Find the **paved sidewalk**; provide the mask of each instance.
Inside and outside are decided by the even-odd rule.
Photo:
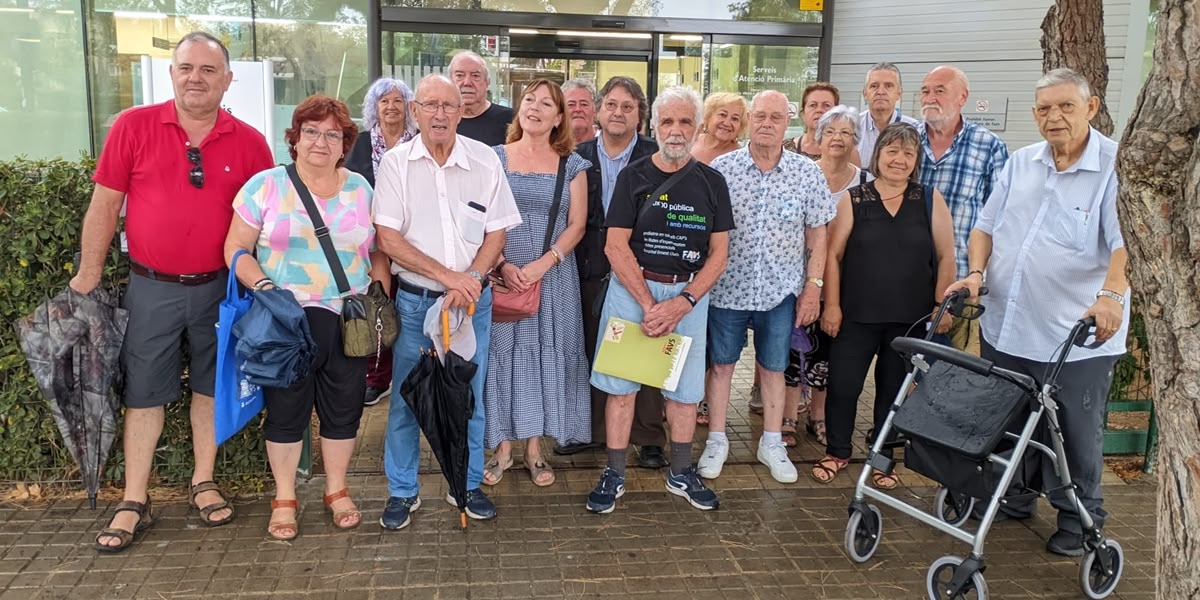
[[[762,420],[746,413],[749,365],[738,367],[729,433],[734,443],[729,466],[713,486],[721,496],[722,509],[704,514],[663,490],[663,472],[630,468],[626,494],[612,515],[587,514],[583,500],[598,476],[601,452],[554,458],[559,481],[549,488],[536,488],[518,464],[490,494],[499,507],[500,518],[459,529],[457,511],[444,502],[445,485],[432,469],[421,476],[423,504],[410,527],[395,533],[378,527],[387,485],[380,472],[382,428],[388,405],[370,407],[350,486],[364,513],[364,524],[350,533],[334,529],[321,505],[323,479],[319,476],[301,488],[300,538],[290,543],[271,541],[264,535],[270,507],[266,498],[238,502],[238,518],[225,528],[205,528],[185,502],[155,506],[160,521],[128,553],[99,556],[91,547],[95,533],[109,522],[112,505],[89,511],[85,501],[61,501],[47,505],[0,508],[0,599],[204,598],[471,599],[514,598],[649,598],[924,599],[925,574],[931,562],[944,554],[966,555],[966,546],[885,509],[884,539],[874,559],[860,566],[849,561],[843,549],[847,505],[860,464],[828,487],[809,480],[806,468],[822,451],[807,440],[793,454],[802,474],[798,484],[780,485],[753,458]],[[1044,552],[1044,538],[1054,530],[1052,509],[1044,505],[1042,515],[1028,523],[997,523],[989,539],[987,581],[992,598],[1080,598],[1077,561]],[[1105,492],[1111,517],[1107,532],[1123,544],[1128,562],[1115,599],[1150,599],[1154,590],[1155,486],[1148,481],[1126,483],[1107,472]],[[936,490],[927,481],[901,470],[904,485],[898,494],[928,507]]]

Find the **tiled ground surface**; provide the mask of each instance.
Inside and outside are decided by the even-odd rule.
[[[47,505],[0,508],[0,599],[65,598],[345,598],[349,599],[650,598],[922,599],[928,565],[943,554],[965,555],[966,546],[885,509],[883,542],[874,559],[860,566],[849,561],[842,548],[848,498],[853,492],[853,479],[845,475],[827,487],[808,480],[803,466],[821,454],[817,447],[804,441],[793,456],[801,465],[801,481],[787,486],[776,483],[754,459],[753,448],[762,423],[745,410],[750,375],[748,363],[740,368],[735,383],[731,463],[714,486],[722,498],[721,510],[703,514],[663,491],[662,472],[629,469],[628,492],[612,515],[596,516],[583,510],[583,500],[598,476],[599,453],[555,459],[559,482],[547,489],[535,488],[523,471],[513,470],[492,492],[501,517],[460,531],[456,512],[443,502],[444,486],[433,470],[422,476],[424,504],[408,529],[386,532],[376,525],[387,492],[379,471],[386,404],[369,409],[351,486],[364,512],[364,525],[350,533],[335,530],[321,509],[322,478],[302,486],[301,537],[290,543],[271,541],[264,534],[269,508],[265,498],[238,502],[238,519],[229,526],[208,530],[183,502],[157,506],[160,520],[135,548],[119,556],[99,555],[90,547],[95,533],[109,521],[111,505],[92,512],[84,502],[62,501]],[[1054,529],[1051,511],[1043,505],[1043,515],[1028,523],[1000,522],[989,537],[987,579],[992,598],[1079,598],[1078,562],[1043,552],[1043,539]],[[1150,482],[1125,483],[1110,473],[1105,480],[1110,521],[1107,531],[1125,546],[1127,561],[1124,578],[1113,598],[1152,598],[1156,490]],[[928,507],[936,489],[910,473],[899,496]]]

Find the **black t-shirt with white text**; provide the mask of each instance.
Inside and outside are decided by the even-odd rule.
[[[461,117],[456,133],[483,143],[489,147],[505,144],[508,127],[514,116],[513,109],[492,103],[487,110],[473,118]]]
[[[687,275],[700,270],[706,261],[711,233],[734,230],[734,222],[730,197],[725,179],[719,172],[702,163],[697,163],[691,172],[678,181],[661,197],[648,204],[650,194],[672,175],[662,171],[654,163],[651,155],[631,163],[618,174],[605,226],[632,229],[630,246],[640,266],[646,270],[667,275]]]

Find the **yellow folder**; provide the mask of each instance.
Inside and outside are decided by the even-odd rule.
[[[601,373],[673,392],[677,389],[692,338],[673,333],[662,337],[652,338],[644,334],[639,323],[611,317],[603,329],[599,350],[593,368]]]

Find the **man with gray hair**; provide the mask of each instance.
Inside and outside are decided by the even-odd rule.
[[[924,121],[917,126],[922,144],[922,157],[919,178],[921,184],[941,192],[951,212],[954,235],[957,278],[968,276],[967,243],[980,211],[993,191],[995,179],[1009,157],[1004,141],[991,132],[962,118],[961,112],[969,94],[969,83],[965,74],[956,67],[944,65],[935,68],[923,80],[921,88],[921,104]],[[949,333],[951,345],[962,350],[978,342],[978,320],[957,319]]]
[[[903,94],[900,69],[892,62],[881,62],[872,66],[867,72],[862,94],[868,109],[859,116],[859,127],[860,133],[857,148],[864,164],[869,164],[880,132],[890,124],[900,122],[916,126],[917,120],[901,113],[899,103]]]
[[[449,66],[450,77],[459,90],[462,104],[457,133],[490,146],[505,144],[508,127],[515,114],[511,108],[492,103],[487,96],[490,85],[490,74],[486,61],[477,53],[470,51],[462,51],[454,56]]]
[[[230,522],[235,511],[213,479],[217,448],[214,431],[214,405],[218,307],[225,294],[227,272],[224,257],[225,239],[233,218],[232,200],[254,174],[270,168],[274,162],[264,136],[220,107],[232,80],[228,51],[216,37],[202,31],[186,34],[175,47],[170,68],[175,97],[163,103],[132,108],[120,114],[107,138],[93,177],[96,186],[82,227],[80,268],[69,284],[77,293],[88,294],[99,286],[123,204],[127,206],[125,222],[131,273],[122,305],[130,314],[120,361],[126,374],[124,393],[125,490],[109,524],[94,540],[98,552],[119,552],[132,545],[137,535],[155,523],[147,488],[164,423],[166,405],[180,400],[182,343],[187,340],[191,394],[190,423],[195,464],[190,487],[191,505],[199,509],[201,523],[212,528]]]
[[[756,456],[768,468],[773,478],[783,484],[797,481],[797,470],[789,458],[781,434],[784,411],[784,373],[789,363],[792,328],[807,326],[818,318],[826,248],[826,225],[836,214],[836,207],[821,169],[811,160],[782,148],[789,118],[787,96],[777,91],[762,91],[754,97],[749,111],[750,139],[748,146],[715,158],[711,166],[726,177],[736,228],[730,233],[728,267],[713,290],[708,319],[709,353],[712,362],[707,385],[710,415],[709,434],[698,468],[700,476],[711,479],[719,476],[729,450],[725,426],[734,366],[740,357],[749,329],[754,331],[755,356],[764,408],[763,433]]]
[[[607,252],[613,271],[599,323],[607,329],[612,318],[633,322],[648,337],[659,337],[674,333],[691,338],[676,390],[663,390],[671,439],[670,470],[666,483],[667,492],[686,498],[693,507],[709,511],[719,507],[717,496],[702,483],[690,458],[697,404],[704,398],[704,381],[708,295],[726,266],[729,232],[734,226],[727,185],[719,172],[692,159],[690,151],[698,133],[703,111],[699,96],[687,87],[672,87],[662,91],[653,104],[651,121],[657,134],[658,152],[626,167],[618,176],[607,218]],[[626,457],[638,383],[593,369],[591,385],[609,394],[606,417],[608,463],[587,502],[588,511],[608,514],[624,492]]]
[[[1047,540],[1047,551],[1077,557],[1095,542],[1107,516],[1102,495],[1104,415],[1115,362],[1126,351],[1130,291],[1125,272],[1127,259],[1116,206],[1118,180],[1115,173],[1117,144],[1089,125],[1099,108],[1099,99],[1091,95],[1087,79],[1070,69],[1055,69],[1037,83],[1033,116],[1045,141],[1017,150],[1000,175],[970,237],[968,274],[945,292],[967,287],[975,297],[985,278],[990,294],[980,300],[988,307],[981,318],[982,356],[1002,368],[1026,374],[1041,384],[1076,321],[1094,316],[1096,347],[1073,348],[1056,381],[1059,388],[1056,398],[1067,463],[1080,500],[1097,525],[1094,531],[1083,531],[1076,509],[1061,488],[1049,493],[1051,503],[1058,511],[1058,531]],[[1016,487],[1017,493],[1057,481],[1054,463],[1037,451],[1027,457],[1026,481]],[[1006,501],[1001,508],[1003,517],[1027,518],[1036,512],[1037,498]],[[1049,446],[1049,432],[1043,428],[1034,439]]]
[[[591,81],[580,78],[567,80],[561,87],[564,96],[567,109],[567,114],[575,143],[580,144],[594,139],[596,135],[596,90]]]

